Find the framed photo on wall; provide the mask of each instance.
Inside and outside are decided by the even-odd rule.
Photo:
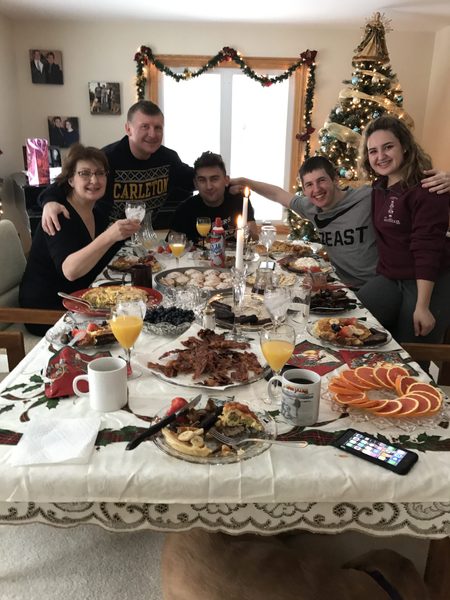
[[[121,84],[101,81],[97,81],[93,82],[89,82],[89,91],[90,113],[93,115],[121,115],[120,89],[120,85]]]
[[[50,84],[63,85],[62,52],[57,50],[48,50],[32,49],[29,50],[31,74],[32,82],[38,84]]]
[[[50,145],[60,148],[67,148],[74,143],[79,142],[79,120],[77,117],[55,116],[48,116],[48,124]]]

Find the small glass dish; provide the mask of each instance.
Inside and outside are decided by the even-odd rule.
[[[174,337],[182,334],[189,329],[193,322],[185,322],[175,325],[171,323],[167,322],[152,323],[145,321],[143,327],[145,331],[157,335]]]

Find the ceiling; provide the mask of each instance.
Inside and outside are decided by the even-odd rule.
[[[118,0],[0,0],[0,14],[15,19],[41,18],[46,19],[133,19],[158,21],[215,22],[331,26],[345,27],[363,24],[373,12],[379,11],[393,21],[396,30],[410,30],[435,31],[450,25],[450,0],[343,0],[199,0]]]

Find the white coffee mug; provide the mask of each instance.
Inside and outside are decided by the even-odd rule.
[[[73,390],[76,395],[81,396],[89,395],[91,408],[98,411],[105,412],[110,412],[120,410],[127,402],[127,366],[125,360],[121,358],[107,357],[103,357],[92,360],[88,365],[88,371],[86,375],[80,375],[75,377],[73,383]],[[78,381],[87,381],[89,386],[89,391],[86,393],[81,392],[78,387]]]
[[[275,376],[270,379],[268,386],[268,393],[271,398],[275,400],[274,390],[273,390],[275,382],[279,381],[281,384],[281,415],[289,422],[298,426],[310,426],[317,422],[319,410],[321,377],[315,372],[305,369],[289,369],[281,376]]]

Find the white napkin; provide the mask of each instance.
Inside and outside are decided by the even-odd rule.
[[[34,418],[28,425],[22,437],[12,453],[10,463],[15,466],[23,465],[60,463],[71,464],[85,464],[89,461],[100,424],[100,417],[76,418],[65,419],[61,418],[48,418],[42,419]]]

